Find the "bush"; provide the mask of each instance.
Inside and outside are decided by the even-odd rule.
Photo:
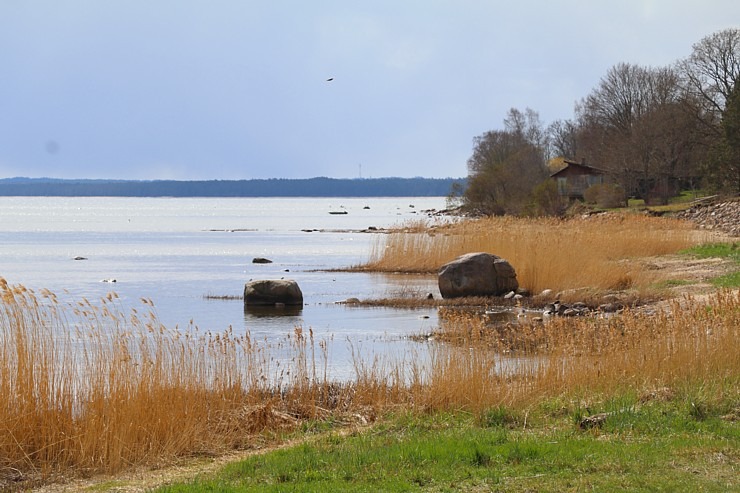
[[[548,179],[537,186],[532,190],[531,202],[528,208],[529,215],[538,216],[563,216],[568,205],[566,200],[558,192],[557,184],[554,180]]]
[[[615,184],[599,184],[589,187],[584,193],[584,198],[586,202],[597,205],[598,207],[605,208],[611,208],[622,207],[626,205],[626,195],[623,188],[619,185]]]

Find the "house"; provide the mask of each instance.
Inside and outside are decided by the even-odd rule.
[[[559,194],[570,199],[576,199],[583,200],[585,191],[589,188],[594,185],[606,183],[607,179],[607,175],[606,171],[586,165],[584,161],[578,162],[564,159],[565,167],[551,174],[550,178],[556,181]]]

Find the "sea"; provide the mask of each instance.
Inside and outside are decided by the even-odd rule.
[[[341,270],[367,261],[374,248],[382,248],[383,229],[429,219],[431,213],[446,208],[445,197],[299,198],[128,198],[106,197],[0,197],[0,276],[12,285],[22,285],[37,292],[47,288],[68,304],[83,299],[94,303],[115,292],[121,310],[153,310],[161,324],[174,330],[196,326],[199,331],[248,333],[253,340],[276,341],[290,335],[297,328],[309,331],[325,345],[329,378],[348,378],[359,354],[366,358],[413,358],[424,348],[416,336],[430,333],[438,326],[437,309],[371,308],[340,303],[348,298],[371,299],[407,294],[439,297],[436,276],[346,272]],[[249,310],[239,298],[249,280],[282,278],[296,280],[303,293],[305,306],[296,310]],[[258,264],[251,262],[256,257],[268,258],[272,263]]]

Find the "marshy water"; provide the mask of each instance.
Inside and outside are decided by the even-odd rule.
[[[427,217],[424,211],[445,208],[445,198],[117,198],[1,197],[0,202],[0,278],[36,291],[46,288],[57,294],[59,301],[72,303],[84,298],[94,304],[113,290],[121,312],[152,310],[142,299],[151,299],[158,319],[168,328],[196,326],[202,331],[220,332],[231,328],[235,334],[249,333],[254,340],[279,341],[299,327],[312,330],[316,340],[325,341],[330,377],[341,377],[353,368],[352,354],[413,357],[420,345],[409,337],[429,332],[438,325],[437,309],[366,308],[336,303],[351,297],[366,299],[393,296],[399,293],[438,294],[435,276],[415,276],[331,271],[365,262],[379,233],[360,232],[371,227],[380,229]],[[245,310],[241,299],[217,299],[240,296],[247,280],[281,278],[295,279],[303,290],[305,306],[298,310]],[[267,264],[252,264],[254,257],[266,257],[274,262]]]

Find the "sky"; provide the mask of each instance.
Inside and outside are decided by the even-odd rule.
[[[570,0],[566,1],[430,0],[327,1],[323,0],[0,0],[0,176],[155,180],[162,179],[189,180],[279,178],[465,177],[474,137],[502,127],[509,108],[537,110],[544,125],[573,117],[574,104],[595,88],[608,69],[622,62],[655,67],[669,65],[691,54],[692,45],[716,31],[740,27],[740,3],[736,0]]]

